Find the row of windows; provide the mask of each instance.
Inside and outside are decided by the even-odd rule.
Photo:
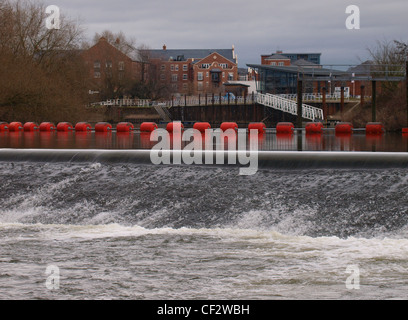
[[[202,81],[204,80],[204,76],[203,72],[198,72],[197,75],[197,79],[198,81]],[[171,76],[171,80],[174,82],[178,81],[179,77],[178,74],[172,74]],[[228,73],[228,81],[230,81],[234,80],[234,73]],[[183,74],[182,79],[184,81],[188,80],[188,76],[187,74]],[[166,76],[165,74],[161,74],[160,77],[161,80],[166,80]],[[206,78],[209,78],[209,72],[206,72]],[[222,75],[223,78],[225,78],[225,72],[223,72]]]
[[[173,74],[171,75],[171,79],[174,83],[174,81],[178,81],[178,74]],[[160,77],[161,80],[166,80],[166,76],[165,74],[161,74]],[[187,74],[183,74],[182,79],[184,80],[188,80],[188,76]]]
[[[204,73],[202,72],[198,72],[197,75],[197,80],[200,81],[204,80]],[[230,81],[234,80],[234,73],[228,73],[228,80]],[[209,78],[209,72],[206,72],[206,78]],[[222,77],[225,78],[225,72],[222,72]]]
[[[118,69],[122,71],[125,69],[125,63],[122,61],[121,60],[118,64]],[[101,62],[97,60],[98,61],[94,61],[94,69],[100,69],[101,67]],[[105,66],[107,68],[112,68],[113,66],[113,65],[112,61],[106,61]]]
[[[170,70],[173,71],[179,71],[179,65],[177,64],[171,64],[170,66]],[[188,71],[188,65],[186,64],[184,64],[182,68],[184,72],[185,71]],[[162,64],[164,65],[161,65],[161,71],[165,71],[166,69],[166,65]]]
[[[177,64],[171,64],[170,66],[170,70],[173,71],[179,71],[179,65]],[[202,64],[201,63],[201,68],[204,69],[210,69],[211,65],[212,64],[206,63]],[[220,63],[219,66],[220,67],[224,69],[228,69],[229,67],[230,66],[226,63]],[[182,69],[184,71],[188,71],[188,66],[187,64],[183,64]],[[161,66],[161,71],[165,71],[166,70],[166,66],[167,65],[163,64]]]
[[[101,72],[99,71],[94,71],[94,78],[96,79],[100,79],[101,77]],[[121,71],[118,75],[119,80],[123,80],[124,78],[124,73],[122,72]],[[112,73],[107,73],[107,77],[112,77]]]
[[[201,69],[210,69],[211,65],[210,63],[205,63],[201,64]],[[228,69],[229,67],[230,66],[226,63],[219,63],[218,66],[224,69]]]
[[[186,90],[188,89],[188,85],[187,83],[183,83],[182,88],[184,89],[182,90]],[[172,89],[174,90],[178,90],[178,84],[172,84]]]
[[[279,63],[275,62],[271,62],[270,65],[274,66],[278,65],[279,66],[284,66],[284,62],[277,62]]]

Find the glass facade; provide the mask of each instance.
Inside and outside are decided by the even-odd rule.
[[[297,91],[297,74],[295,73],[280,71],[267,68],[258,68],[259,81],[257,83],[257,91],[262,93],[281,94],[295,94]]]

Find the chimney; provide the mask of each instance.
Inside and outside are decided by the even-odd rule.
[[[163,45],[163,50],[166,50],[167,47],[165,46],[167,45]]]

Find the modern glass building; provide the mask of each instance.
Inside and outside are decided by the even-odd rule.
[[[332,69],[327,69],[320,66],[314,67],[288,66],[274,66],[266,65],[248,64],[247,66],[256,70],[258,74],[257,85],[257,91],[261,93],[282,94],[297,94],[297,83],[299,76],[304,82],[304,92],[307,93],[320,92],[320,87],[327,85],[327,81],[341,81],[346,72]]]

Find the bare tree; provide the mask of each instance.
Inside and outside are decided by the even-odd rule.
[[[383,77],[386,76],[404,76],[404,69],[406,53],[407,51],[404,52],[404,47],[406,51],[406,46],[403,42],[393,41],[384,40],[382,41],[377,41],[377,45],[375,47],[367,49],[374,63],[374,67],[372,67],[372,75]],[[382,88],[384,89],[384,93],[392,93],[397,90],[398,86],[398,82],[382,82]]]
[[[23,120],[34,119],[38,121],[52,118],[56,120],[65,117],[74,118],[77,110],[86,103],[83,87],[85,80],[78,49],[82,39],[82,32],[80,27],[62,14],[60,18],[60,30],[46,28],[45,22],[47,17],[45,5],[37,1],[23,0],[12,1],[8,0],[0,0],[0,71],[2,75],[0,79],[0,115],[11,119],[16,118]]]
[[[109,30],[105,30],[101,33],[96,33],[93,39],[93,43],[96,44],[102,36],[106,41],[128,56],[134,59],[137,56],[136,41],[134,38],[128,37],[121,31],[115,33]]]

